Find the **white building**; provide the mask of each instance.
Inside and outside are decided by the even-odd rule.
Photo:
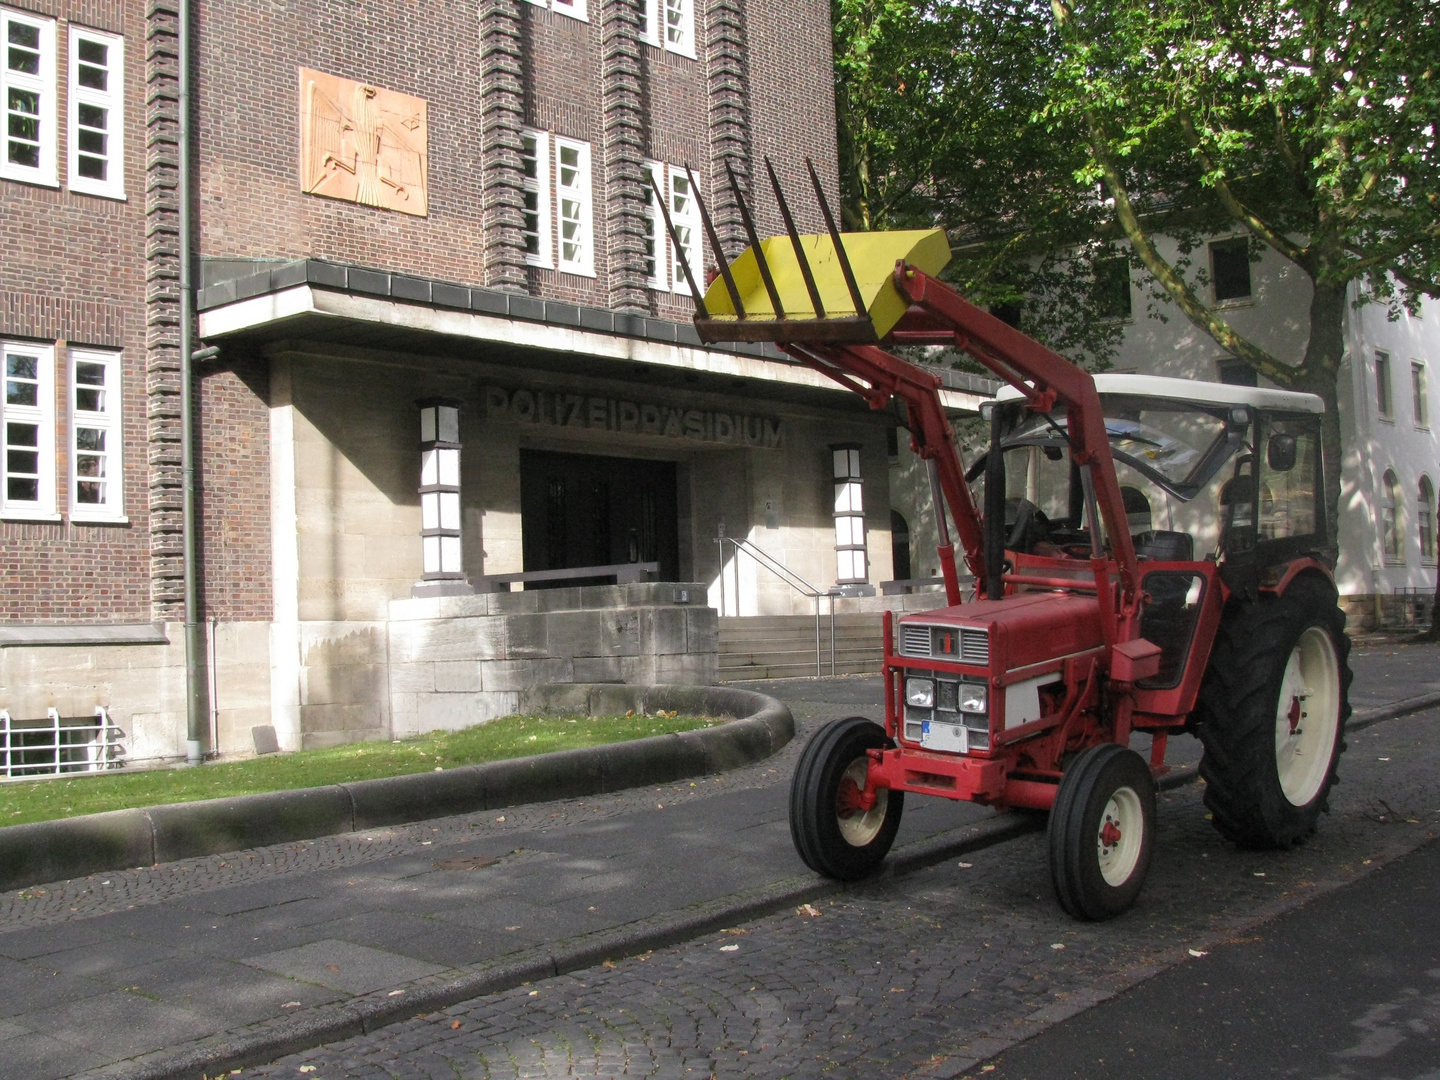
[[[1440,358],[1440,303],[1428,301],[1417,316],[1403,314],[1392,322],[1383,304],[1367,303],[1348,309],[1345,330],[1346,351],[1337,386],[1344,449],[1337,577],[1354,628],[1414,621],[1426,622],[1436,574],[1436,489],[1440,482],[1440,435],[1431,428],[1434,409],[1431,366]],[[1208,262],[1208,296],[1236,331],[1281,360],[1298,364],[1306,346],[1311,286],[1301,270],[1268,249],[1255,264],[1246,259],[1243,240],[1219,239],[1191,257]],[[1131,274],[1129,326],[1112,369],[1213,381],[1253,381],[1254,375],[1166,301],[1155,302],[1149,276],[1137,270]],[[1161,237],[1158,244],[1164,257],[1175,258],[1175,245]]]

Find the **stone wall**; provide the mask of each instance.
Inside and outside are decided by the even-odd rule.
[[[704,605],[705,587],[697,583],[647,583],[392,601],[390,606],[389,643],[391,725],[395,738],[436,729],[455,729],[517,711],[522,691],[545,683],[608,682],[642,685],[670,684],[713,685],[718,679],[718,627],[716,610]]]

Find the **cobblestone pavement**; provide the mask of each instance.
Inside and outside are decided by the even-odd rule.
[[[1222,841],[1206,820],[1198,783],[1161,796],[1159,841],[1148,884],[1135,909],[1109,924],[1079,924],[1061,914],[1050,893],[1041,836],[1031,836],[822,903],[814,910],[772,916],[679,946],[497,994],[241,1073],[245,1076],[339,1078],[717,1077],[953,1077],[1025,1038],[1219,942],[1243,940],[1247,930],[1396,858],[1440,834],[1440,748],[1434,711],[1380,724],[1352,736],[1331,812],[1312,841],[1288,854],[1243,852]]]

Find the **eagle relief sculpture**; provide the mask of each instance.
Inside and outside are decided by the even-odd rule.
[[[299,69],[302,192],[422,216],[428,215],[428,145],[427,104],[425,100],[304,68]]]

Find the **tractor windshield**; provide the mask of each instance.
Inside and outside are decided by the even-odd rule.
[[[1193,550],[1209,549],[1219,538],[1216,530],[1218,489],[1232,475],[1235,456],[1250,446],[1253,413],[1246,408],[1126,395],[1102,395],[1106,426],[1131,535],[1143,544],[1158,532],[1183,532],[1192,538]],[[1079,552],[1089,544],[1078,470],[1072,466],[1065,414],[1060,407],[1047,414],[1032,413],[1020,401],[998,404],[1001,447],[1005,463],[1007,548],[1041,553],[1052,545]],[[967,470],[977,504],[982,505],[987,452]]]

